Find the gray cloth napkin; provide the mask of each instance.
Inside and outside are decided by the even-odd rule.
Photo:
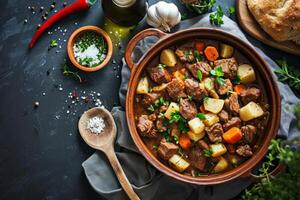
[[[157,199],[161,200],[176,199],[184,200],[189,199],[214,200],[224,200],[234,198],[251,183],[249,179],[242,178],[223,184],[212,186],[197,186],[177,181],[161,173],[152,167],[139,153],[132,140],[128,129],[124,110],[125,100],[130,72],[123,60],[122,79],[119,94],[122,107],[116,107],[111,110],[117,125],[118,131],[116,142],[116,147],[117,155],[126,174],[134,189],[143,200],[152,200]],[[92,187],[101,195],[108,199],[128,199],[117,180],[105,156],[101,152],[96,152],[82,164],[88,180]],[[300,133],[295,126],[295,116],[291,111],[296,103],[300,103],[300,101],[293,93],[287,85],[277,82],[280,92],[282,100],[282,115],[279,135],[290,140],[300,137]],[[221,29],[231,33],[243,40],[249,42],[236,23],[224,16],[224,25],[217,27],[211,25],[209,21],[209,14],[200,17],[183,21],[177,29],[184,29],[190,27],[211,27]],[[157,41],[154,37],[149,37],[140,42],[134,53],[133,57],[136,60],[152,45]],[[259,49],[259,43],[253,42],[258,52],[265,60],[272,71],[279,67]]]

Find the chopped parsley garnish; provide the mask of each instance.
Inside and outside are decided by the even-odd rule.
[[[159,107],[163,105],[166,105],[166,103],[163,97],[161,97],[155,101],[154,104],[156,107]]]
[[[158,148],[158,144],[153,144],[152,146],[153,150],[157,150]]]
[[[189,95],[187,96],[189,101],[193,101],[192,100],[193,97]]]
[[[147,110],[151,111],[152,112],[156,111],[155,110],[154,106],[153,105],[149,105],[151,106],[148,106]]]
[[[159,64],[156,66],[160,69],[163,69],[167,66],[164,64]]]
[[[224,23],[223,18],[224,14],[223,10],[221,6],[218,6],[217,11],[214,13],[210,14],[210,20],[211,24],[213,24],[217,26],[219,26],[223,24]]]
[[[229,15],[233,15],[235,12],[235,7],[231,6],[230,6],[228,10],[229,14]]]
[[[203,76],[201,71],[199,70],[196,71],[199,81],[202,81]]]
[[[58,45],[58,43],[56,39],[52,39],[50,42],[50,48],[57,47]]]
[[[175,136],[174,134],[173,139],[176,145],[177,144],[179,143],[179,138],[176,134]]]
[[[199,52],[200,51],[194,51],[194,56],[197,62],[199,62],[203,60],[202,54],[201,56]]]
[[[171,114],[171,118],[169,122],[170,123],[174,123],[175,121],[178,125],[178,127],[180,131],[185,133],[186,132],[188,131],[187,122],[181,115],[178,111],[176,112],[175,112]]]
[[[170,135],[171,130],[169,129],[167,129],[166,133],[165,131],[163,135],[167,142],[170,142],[171,140],[171,133]]]
[[[217,84],[224,85],[225,83],[225,82],[223,78],[224,75],[223,70],[221,66],[219,66],[217,67],[212,70],[210,70],[210,74],[215,77],[217,82],[219,83]]]
[[[211,157],[213,153],[214,152],[210,149],[205,149],[204,151],[203,149],[204,156],[207,157]]]
[[[231,81],[235,84],[240,84],[240,76],[238,75]]]
[[[198,113],[197,116],[200,120],[206,120],[206,117],[204,113]]]
[[[207,104],[207,102],[209,98],[208,96],[205,96],[203,100],[205,104],[206,102]]]

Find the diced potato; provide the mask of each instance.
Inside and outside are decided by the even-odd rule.
[[[203,120],[203,121],[206,127],[207,126],[211,126],[216,123],[219,122],[219,117],[215,114],[211,113],[207,113],[206,115],[205,113],[205,118],[207,119]]]
[[[251,66],[247,64],[243,64],[238,67],[238,71],[237,73],[240,78],[240,82],[244,84],[247,84],[255,81],[256,79],[255,72],[252,66]]]
[[[163,50],[160,56],[160,62],[163,64],[167,65],[169,67],[174,67],[176,65],[177,61],[174,51],[170,49],[167,49]]]
[[[160,92],[164,90],[165,90],[165,89],[167,86],[168,85],[164,83],[158,86],[153,87],[152,90],[154,92]]]
[[[191,130],[192,131],[197,134],[199,134],[203,132],[205,127],[204,123],[197,117],[189,121],[188,122],[189,127]]]
[[[204,86],[207,91],[210,91],[214,89],[214,81],[210,78],[204,78],[202,82],[204,83]]]
[[[222,171],[226,170],[228,166],[228,162],[225,158],[221,156],[220,159],[216,165],[213,170],[213,172],[217,173]]]
[[[177,171],[180,172],[182,172],[189,167],[190,164],[180,156],[176,154],[174,154],[169,160],[170,165]]]
[[[196,133],[192,131],[188,131],[187,133],[191,140],[196,141],[200,140],[201,139],[205,136],[205,132],[203,131],[199,134]]]
[[[173,75],[177,80],[182,81],[185,79],[185,75],[179,71],[178,70],[174,72]]]
[[[222,58],[228,58],[232,57],[234,50],[235,49],[231,46],[226,44],[220,44],[220,54]]]
[[[179,105],[177,103],[173,102],[171,102],[169,106],[164,115],[166,118],[170,120],[171,118],[171,114],[175,112],[179,111]]]
[[[264,113],[263,109],[257,104],[254,102],[249,102],[248,104],[241,108],[239,113],[241,120],[246,121],[248,121],[259,117],[263,115]]]
[[[138,84],[136,93],[139,94],[145,94],[149,92],[149,82],[147,77],[142,77],[139,82]]]
[[[211,90],[210,89],[209,94],[210,96],[216,99],[219,99],[220,98],[216,91],[215,90],[215,89]]]
[[[211,150],[212,150],[213,154],[212,152],[212,157],[217,157],[222,155],[226,153],[227,151],[227,150],[224,144],[220,143],[218,144],[213,144],[209,145]]]
[[[208,98],[206,99],[204,99],[204,106],[205,110],[211,112],[215,114],[219,113],[222,109],[224,105],[224,100],[220,99]]]

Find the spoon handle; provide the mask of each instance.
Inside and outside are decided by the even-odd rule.
[[[120,164],[113,148],[108,149],[110,150],[107,149],[107,151],[104,151],[107,156],[110,163],[121,185],[124,190],[127,194],[130,199],[133,200],[140,200],[140,199],[133,189],[123,170],[121,165]]]

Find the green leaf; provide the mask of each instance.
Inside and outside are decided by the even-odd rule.
[[[206,117],[204,113],[199,113],[198,112],[197,117],[202,120],[206,120]]]
[[[217,11],[214,13],[210,14],[210,20],[211,24],[213,24],[217,26],[219,26],[223,24],[224,23],[223,21],[223,17],[224,15],[223,10],[221,6],[218,6]]]
[[[235,7],[231,6],[230,6],[228,10],[229,14],[232,15],[235,13]]]
[[[160,69],[163,69],[167,66],[164,64],[159,64],[156,66]]]
[[[231,81],[235,84],[240,84],[240,76],[238,75]]]
[[[203,152],[205,157],[209,157],[208,158],[212,156],[213,152],[211,149],[204,149]]]
[[[153,150],[157,150],[158,148],[158,144],[153,144],[152,147]]]
[[[224,85],[225,84],[225,80],[224,79],[220,77],[216,77],[216,81],[217,81],[219,85]]]
[[[203,60],[203,56],[201,55],[200,55],[199,51],[194,51],[194,56],[197,62],[199,62]]]
[[[196,71],[199,81],[202,81],[203,75],[201,71],[199,70]]]
[[[151,105],[146,109],[152,112],[156,111],[155,110],[154,106],[152,105]]]
[[[50,46],[51,48],[59,46],[58,45],[57,40],[56,39],[52,39],[50,42]]]

